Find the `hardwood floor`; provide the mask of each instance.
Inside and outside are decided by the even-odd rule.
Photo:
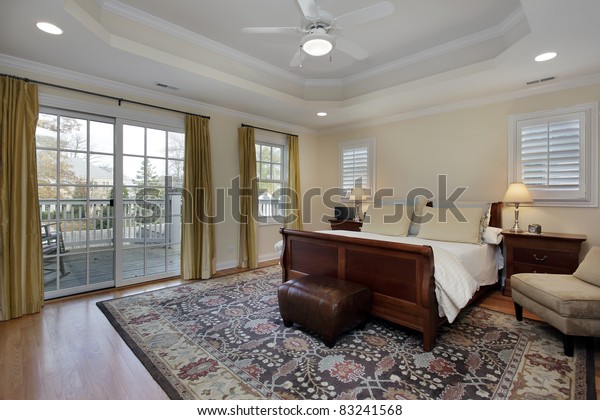
[[[99,399],[116,400],[120,399],[155,400],[168,398],[96,306],[95,302],[183,283],[179,278],[120,289],[113,289],[47,302],[42,313],[24,316],[10,321],[0,322],[0,399]],[[514,313],[511,299],[495,292],[479,302],[480,306],[507,313]],[[600,390],[600,340],[596,339],[596,390]],[[238,270],[233,269],[217,273],[224,276]]]

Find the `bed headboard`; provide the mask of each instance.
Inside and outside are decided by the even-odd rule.
[[[490,219],[489,226],[493,227],[502,228],[502,202],[495,202],[491,204],[490,215]]]

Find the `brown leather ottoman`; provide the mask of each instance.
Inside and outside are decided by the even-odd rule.
[[[291,327],[294,322],[320,335],[327,347],[333,347],[338,337],[342,334],[358,326],[364,327],[371,308],[372,294],[371,290],[362,285],[325,276],[317,275],[308,275],[303,277],[287,281],[278,287],[278,298],[280,311],[285,327]]]

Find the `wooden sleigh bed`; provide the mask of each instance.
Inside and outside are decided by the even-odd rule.
[[[434,266],[434,255],[431,247],[333,235],[324,233],[293,230],[281,227],[280,232],[283,238],[283,245],[280,262],[283,269],[283,282],[309,274],[318,274],[367,285],[373,292],[372,315],[423,333],[423,349],[430,352],[435,346],[438,328],[448,320],[438,315],[438,304],[435,291]],[[492,203],[490,214],[490,226],[501,227],[501,203]]]

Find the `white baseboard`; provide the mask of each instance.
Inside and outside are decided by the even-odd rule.
[[[258,262],[263,262],[277,259],[278,261],[280,257],[280,254],[278,253],[272,253],[274,254],[270,254],[261,256],[258,257]]]
[[[216,267],[217,271],[234,268],[237,267],[238,262],[236,261],[238,260],[232,260],[228,261],[222,262],[216,264]],[[258,262],[263,262],[277,259],[277,261],[280,257],[280,253],[273,253],[271,254],[263,255],[258,257]]]
[[[216,270],[219,271],[223,270],[237,267],[237,261],[233,260],[232,261],[228,261],[219,263],[216,264]]]

